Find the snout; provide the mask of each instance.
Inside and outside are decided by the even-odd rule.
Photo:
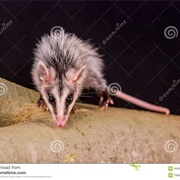
[[[65,116],[56,116],[55,121],[56,125],[59,127],[64,127],[67,121],[67,117]]]

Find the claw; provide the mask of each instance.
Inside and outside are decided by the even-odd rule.
[[[72,109],[72,113],[74,113],[74,114],[78,112],[78,111],[74,106]]]
[[[113,104],[113,101],[110,97],[102,96],[100,98],[100,103],[99,104],[100,110],[103,110],[109,106],[109,104]]]

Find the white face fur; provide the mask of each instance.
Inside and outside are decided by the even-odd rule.
[[[48,68],[46,66],[41,60],[37,64],[37,82],[39,83],[39,87],[38,89],[45,103],[50,111],[55,122],[57,126],[64,126],[68,120],[70,111],[71,111],[81,91],[82,82],[85,76],[85,66],[84,66],[79,70],[71,69],[66,72],[65,76],[61,76],[63,77],[63,79],[60,84],[60,79],[58,78],[56,73],[54,69],[52,67]]]
[[[55,122],[57,126],[64,126],[66,123],[69,117],[69,114],[73,107],[76,100],[78,96],[77,97],[77,92],[73,94],[70,91],[67,87],[63,88],[62,94],[59,93],[59,88],[56,86],[49,91],[50,92],[44,91],[42,91],[42,96],[45,102],[48,107],[48,108],[51,112],[53,119]]]

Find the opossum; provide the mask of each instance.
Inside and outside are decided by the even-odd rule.
[[[57,126],[63,127],[68,120],[69,115],[76,101],[81,94],[83,89],[89,88],[93,88],[97,94],[100,98],[99,107],[102,109],[107,108],[109,104],[113,104],[113,100],[111,99],[106,80],[105,80],[103,72],[104,64],[102,57],[98,52],[98,49],[93,46],[89,41],[85,41],[79,38],[74,34],[68,33],[61,27],[56,34],[53,35],[52,33],[43,35],[36,45],[34,52],[34,59],[31,72],[32,76],[33,83],[40,94],[40,98],[37,102],[38,107],[45,105],[50,111],[55,122]],[[128,95],[118,90],[115,96],[125,100],[147,109],[160,112],[164,112],[168,115],[170,113],[169,109],[150,104],[148,103]]]

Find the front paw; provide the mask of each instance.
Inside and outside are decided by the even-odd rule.
[[[37,102],[37,107],[42,109],[43,110],[48,111],[49,110],[42,97],[41,96]]]
[[[74,107],[73,107],[71,111],[74,115],[75,114],[78,112],[78,109]]]

